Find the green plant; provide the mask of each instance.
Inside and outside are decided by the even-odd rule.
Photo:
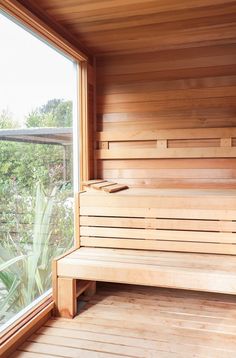
[[[54,188],[50,195],[46,195],[41,185],[37,184],[36,192],[33,231],[31,243],[27,242],[22,245],[16,244],[9,234],[4,245],[0,245],[0,283],[5,294],[0,296],[0,321],[6,321],[9,317],[28,305],[50,288],[51,284],[51,264],[53,257],[59,255],[72,244],[73,237],[72,235],[65,245],[65,240],[62,245],[52,239],[52,223],[56,200],[58,192],[58,188]]]

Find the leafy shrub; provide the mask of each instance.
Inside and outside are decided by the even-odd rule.
[[[56,240],[52,239],[53,229],[53,222],[57,215],[61,216],[61,210],[65,210],[68,217],[72,221],[72,207],[65,206],[65,192],[64,199],[59,190],[55,187],[49,195],[46,195],[42,185],[38,184],[36,190],[34,217],[34,224],[32,230],[32,241],[28,241],[20,245],[16,244],[9,234],[5,243],[0,245],[0,281],[2,285],[1,289],[4,294],[0,295],[0,320],[5,321],[28,305],[41,295],[51,287],[51,264],[53,257],[59,255],[72,245],[73,237],[73,224],[70,230],[65,234],[64,240]],[[59,206],[59,213],[54,216],[58,209]]]

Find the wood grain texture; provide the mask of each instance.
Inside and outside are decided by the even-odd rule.
[[[236,6],[234,2],[222,0],[201,0],[196,1],[182,0],[178,1],[170,0],[153,1],[133,0],[112,0],[108,2],[100,0],[73,0],[65,2],[58,0],[26,0],[31,6],[36,4],[44,13],[77,38],[94,54],[140,53],[150,50],[158,50],[186,47],[196,47],[201,43],[204,47],[212,44],[231,43],[235,42],[235,35],[236,27],[235,20]]]
[[[144,52],[137,54],[119,54],[115,56],[102,56],[97,59],[97,140],[109,142],[109,150],[97,146],[97,175],[107,180],[115,180],[121,184],[126,184],[130,187],[175,188],[236,188],[236,183],[233,172],[227,171],[236,169],[234,150],[230,145],[235,146],[235,139],[227,140],[228,134],[233,135],[234,130],[228,128],[236,126],[235,114],[236,108],[235,87],[236,81],[236,44],[225,44],[219,45],[215,44],[208,47],[197,47],[151,52]],[[170,136],[167,146],[157,142],[165,139],[168,132]],[[199,148],[208,147],[209,153],[204,155]],[[188,131],[188,136],[183,140],[184,131]],[[182,157],[194,157],[190,161]],[[179,159],[175,156],[179,149]],[[216,151],[212,147],[222,148]],[[216,156],[225,157],[217,160]]]
[[[89,117],[91,132],[93,120],[91,113],[96,95],[97,109],[97,130],[119,132],[142,130],[155,130],[175,128],[181,129],[186,128],[229,127],[236,126],[235,114],[236,110],[236,5],[234,1],[224,0],[210,0],[192,1],[186,0],[174,1],[112,0],[108,2],[100,0],[72,0],[65,2],[58,0],[28,0],[24,3],[33,11],[50,22],[50,19],[81,42],[96,58],[97,63],[96,76],[97,87],[95,91],[95,66],[88,74],[91,80],[88,89]],[[143,162],[149,158],[149,151],[138,168],[132,166],[134,157],[124,159],[125,168],[113,173],[103,171],[104,162],[108,161],[115,166],[113,158],[94,160],[93,149],[93,141],[90,141],[88,178],[99,177],[112,180],[121,179],[117,183],[140,187],[192,187],[211,188],[220,187],[225,188],[236,187],[234,176],[225,177],[225,169],[233,162],[228,159],[223,160],[225,166],[222,170],[222,174],[213,179],[214,171],[196,176],[196,172],[189,170],[186,178],[180,178],[176,168],[176,178],[168,172],[160,177],[158,172],[150,179],[148,171],[146,177],[135,169],[143,170]],[[106,140],[100,143],[100,149],[125,149],[137,144],[114,142],[110,145]],[[140,149],[163,148],[163,142],[143,142]],[[211,169],[218,170],[218,161],[212,158]],[[192,169],[201,169],[205,168],[204,159],[200,168],[196,159],[192,161],[197,165]],[[168,146],[174,148],[182,143],[174,141]],[[157,159],[152,162],[158,167],[161,161]],[[193,143],[185,144],[183,148],[190,147]],[[230,148],[229,144],[221,147]]]
[[[236,222],[226,220],[225,213],[234,213],[232,218],[236,218],[236,190],[173,190],[130,189],[123,192],[110,195],[89,191],[80,195],[80,221],[81,247],[88,247],[112,248],[142,250],[180,252],[192,252],[214,254],[236,255],[235,247],[236,239]],[[192,217],[191,211],[196,215]]]
[[[236,274],[232,269],[236,261],[236,256],[223,255],[203,254],[203,259],[199,261],[201,254],[191,253],[185,253],[154,251],[152,255],[151,251],[121,249],[121,250],[105,248],[98,248],[82,247],[73,254],[62,259],[58,264],[58,275],[66,277],[74,277],[91,280],[110,282],[147,285],[148,286],[154,286],[176,288],[232,294],[236,294]],[[232,267],[227,267],[228,263]]]
[[[61,25],[45,12],[34,0],[4,0],[0,2],[1,7],[12,15],[19,19],[24,21],[27,27],[30,26],[34,30],[39,30],[39,35],[42,35],[42,31],[39,29],[45,29],[45,36],[47,40],[53,39],[49,34],[52,30],[54,33],[54,40],[62,40],[73,46],[74,50],[70,51],[66,51],[69,49],[64,48],[64,50],[78,60],[82,60],[83,61],[87,59],[90,61],[92,60],[92,56],[88,52],[81,44],[76,37],[75,37]],[[38,22],[38,28],[34,26]],[[74,55],[77,51],[77,56]],[[26,16],[23,15],[25,12]],[[59,46],[63,49],[63,47]]]
[[[82,182],[94,178],[94,149],[93,151],[94,143],[94,127],[95,113],[94,109],[95,93],[95,84],[96,80],[95,76],[94,68],[91,64],[83,62],[79,66],[79,79],[80,87],[78,90],[79,99],[78,104],[79,126],[78,137],[79,135],[79,153],[76,158],[79,162],[79,168],[80,190],[84,189],[83,188]]]
[[[219,358],[232,357],[236,356],[235,329],[236,322],[235,311],[235,302],[233,298],[225,295],[191,292],[148,287],[111,284],[99,284],[96,294],[73,321],[60,318],[49,320],[19,348],[11,358],[45,358],[51,355],[58,357],[99,357],[103,358],[118,357],[134,357],[145,358],[149,357],[172,358],[203,358],[210,357]]]

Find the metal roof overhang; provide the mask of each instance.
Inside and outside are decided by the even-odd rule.
[[[70,127],[63,128],[38,128],[16,129],[0,129],[0,140],[8,141],[21,142],[40,144],[63,145],[63,146],[72,144],[72,128]]]

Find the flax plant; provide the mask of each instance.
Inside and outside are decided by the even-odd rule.
[[[54,188],[49,196],[46,195],[41,185],[37,184],[36,193],[33,233],[31,243],[27,243],[21,248],[15,244],[9,234],[7,240],[8,244],[6,248],[0,245],[0,275],[1,291],[5,291],[3,295],[0,294],[0,321],[5,321],[12,315],[28,305],[50,288],[51,284],[51,262],[54,257],[61,254],[66,248],[60,247],[51,240],[51,224],[55,200],[58,189]]]

